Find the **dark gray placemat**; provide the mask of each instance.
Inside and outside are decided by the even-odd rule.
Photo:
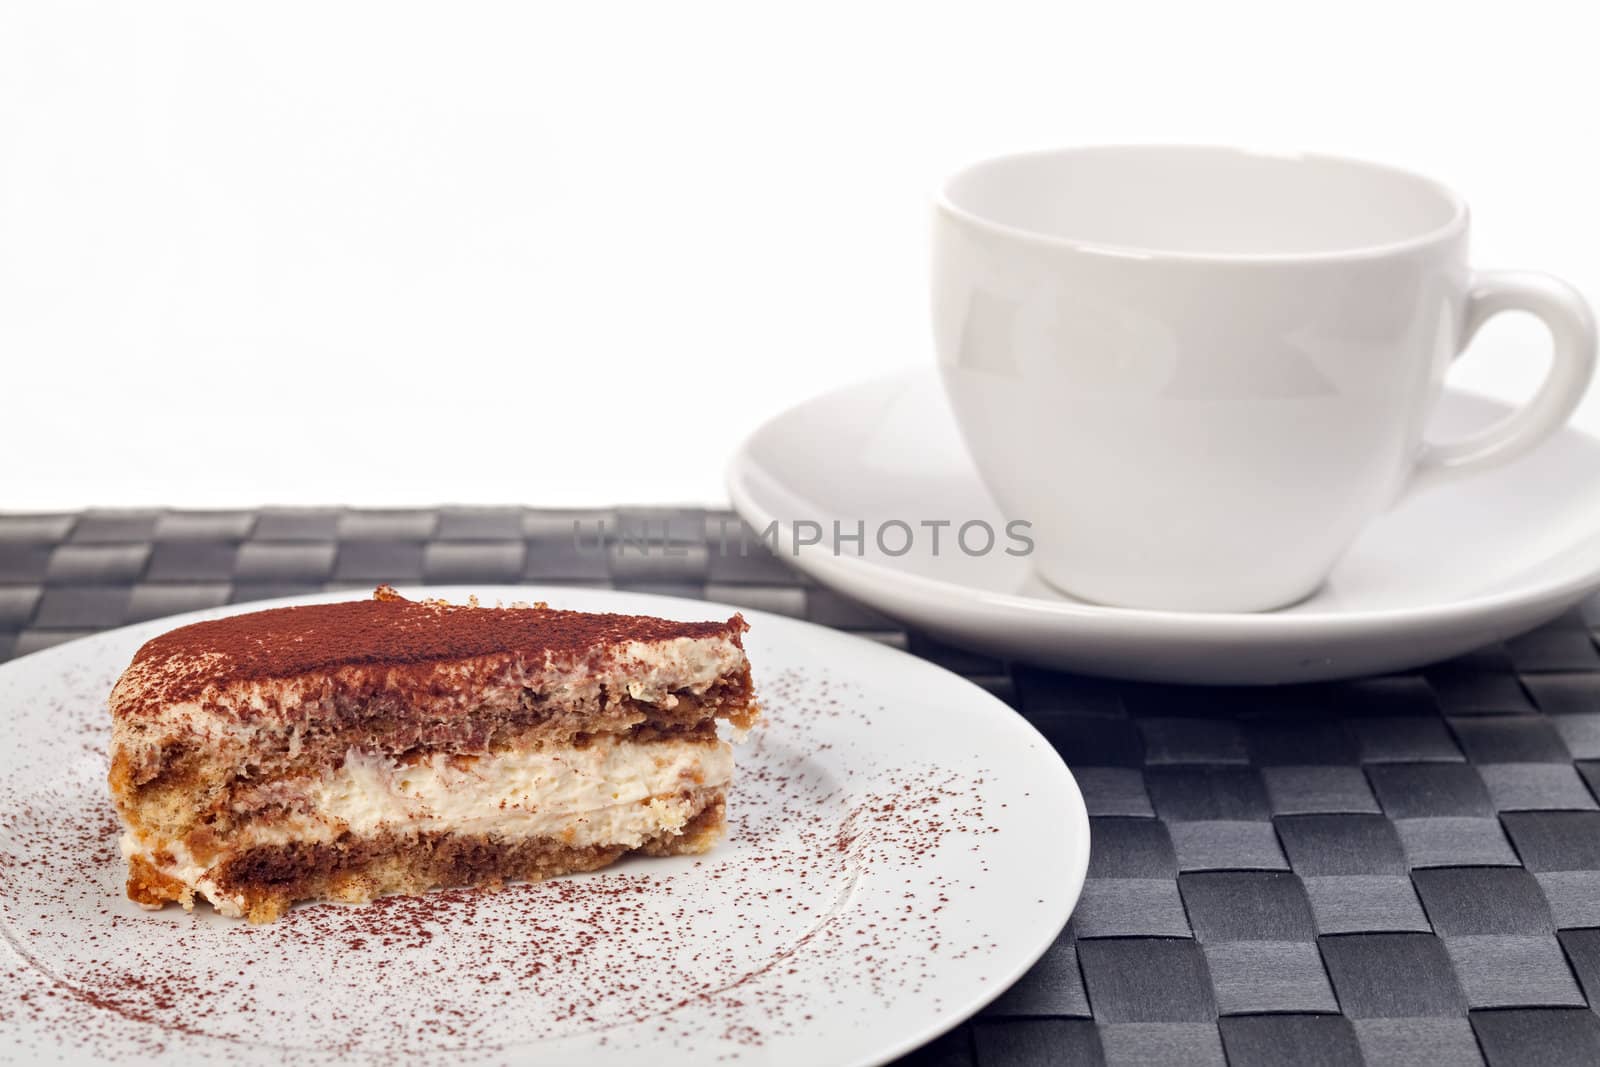
[[[0,660],[104,629],[197,608],[333,588],[370,589],[374,583],[563,583],[702,597],[813,620],[896,645],[962,673],[1012,703],[1058,747],[1078,777],[1092,817],[1093,859],[1082,899],[1069,929],[1032,971],[973,1021],[907,1058],[917,1064],[1170,1063],[1595,1064],[1600,1056],[1600,861],[1600,652],[1595,642],[1600,600],[1528,636],[1413,674],[1293,689],[1205,689],[1113,683],[1017,666],[941,646],[804,578],[760,549],[721,551],[738,526],[726,513],[679,510],[557,512],[515,509],[447,509],[423,511],[277,510],[232,513],[90,512],[79,515],[0,515]],[[652,551],[590,548],[599,524],[648,533]]]

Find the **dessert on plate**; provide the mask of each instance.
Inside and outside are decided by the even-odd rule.
[[[631,852],[658,855],[704,852],[723,834],[733,750],[718,734],[719,719],[741,733],[758,717],[739,615],[720,623],[552,610],[544,605],[491,607],[408,600],[382,586],[371,600],[274,609],[184,626],[142,646],[112,692],[111,793],[124,823],[129,897],[148,908],[205,897],[223,914],[270,922],[299,900],[367,901],[378,895],[548,877],[602,867]]]

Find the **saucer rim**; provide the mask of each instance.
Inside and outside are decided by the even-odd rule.
[[[1203,627],[1223,635],[1247,636],[1264,632],[1356,636],[1380,624],[1400,627],[1446,625],[1557,602],[1569,603],[1600,586],[1600,563],[1585,573],[1546,583],[1468,599],[1409,607],[1303,611],[1219,612],[1116,607],[1079,600],[1056,600],[987,590],[900,570],[863,557],[833,556],[815,551],[813,546],[799,546],[790,558],[794,565],[826,585],[834,573],[860,576],[836,580],[844,587],[886,580],[927,603],[956,599],[976,602],[986,608],[1022,613],[1035,618],[1068,621],[1079,619],[1149,632],[1149,626]],[[777,519],[758,504],[746,483],[748,472],[758,467],[751,450],[757,439],[774,425],[803,408],[818,405],[859,390],[934,374],[934,368],[908,367],[822,392],[776,413],[741,440],[725,470],[725,484],[735,511],[759,529]],[[1510,409],[1501,399],[1447,385],[1444,391]],[[1600,449],[1600,437],[1568,422],[1559,432],[1578,434]]]

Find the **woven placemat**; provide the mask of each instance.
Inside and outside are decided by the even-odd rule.
[[[1054,743],[1075,772],[1093,820],[1090,877],[1072,923],[1041,962],[977,1018],[907,1058],[917,1064],[1171,1063],[1194,1064],[1600,1064],[1600,820],[1600,600],[1528,636],[1417,673],[1315,687],[1244,690],[1117,684],[1018,666],[944,647],[805,579],[777,558],[713,551],[733,519],[718,512],[436,509],[424,511],[99,512],[0,516],[0,660],[112,627],[215,605],[336,588],[368,590],[376,583],[565,583],[706,598],[812,620],[898,646],[961,673],[1010,702]],[[672,552],[583,551],[574,539],[574,525],[646,528]]]

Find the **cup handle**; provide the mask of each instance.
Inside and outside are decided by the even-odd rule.
[[[1537,316],[1548,328],[1554,345],[1551,369],[1537,392],[1526,404],[1497,423],[1457,442],[1424,444],[1407,492],[1414,492],[1510,461],[1529,451],[1563,425],[1581,401],[1596,367],[1596,324],[1592,313],[1581,295],[1567,283],[1546,274],[1519,271],[1474,272],[1468,294],[1462,346],[1463,350],[1486,321],[1503,311],[1522,310]]]

